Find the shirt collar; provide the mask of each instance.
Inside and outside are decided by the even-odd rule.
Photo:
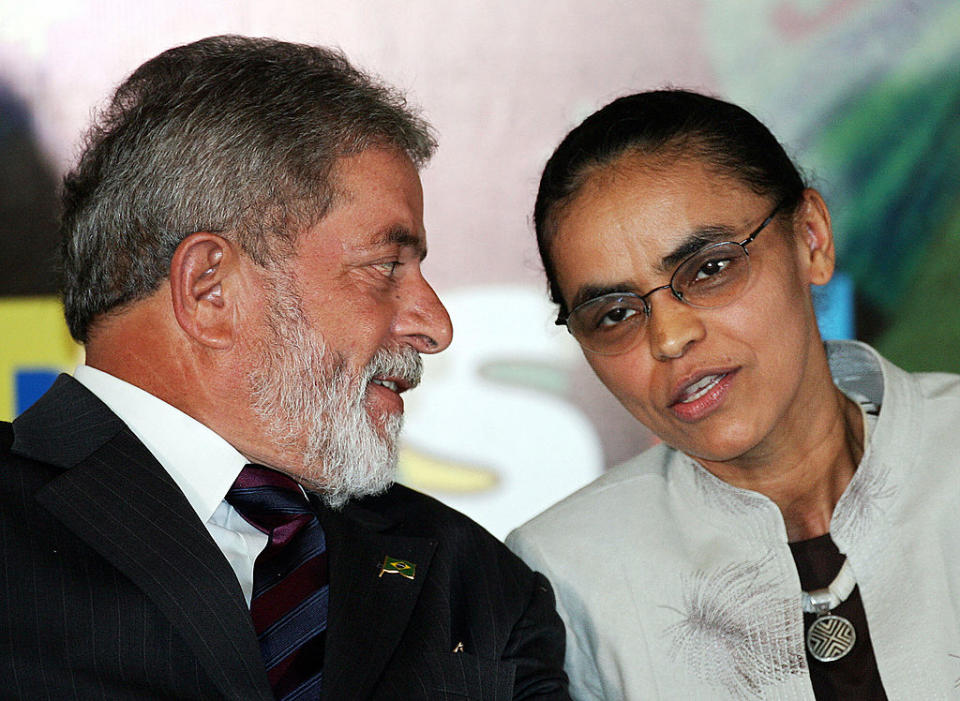
[[[125,381],[86,365],[81,365],[74,371],[74,377],[109,407],[130,429],[155,457],[176,483],[204,524],[210,519],[248,460],[220,436],[203,424],[155,396]]]

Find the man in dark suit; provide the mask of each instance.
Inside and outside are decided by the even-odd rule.
[[[420,381],[420,354],[443,351],[452,335],[448,314],[420,272],[426,249],[418,169],[435,148],[429,129],[393,91],[353,68],[335,51],[271,41],[220,36],[169,50],[143,65],[122,84],[90,134],[78,165],[65,179],[63,232],[64,305],[71,332],[86,348],[86,362],[11,424],[0,424],[0,698],[445,699],[566,698],[562,630],[549,585],[476,524],[428,497],[392,483],[404,393]]]

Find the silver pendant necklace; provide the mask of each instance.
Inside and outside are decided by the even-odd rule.
[[[851,651],[856,641],[856,632],[854,626],[847,618],[829,613],[848,598],[856,585],[856,580],[848,560],[845,559],[840,571],[830,585],[826,588],[803,593],[803,612],[814,613],[818,616],[811,625],[806,637],[807,648],[814,659],[824,662],[831,662],[841,659]]]

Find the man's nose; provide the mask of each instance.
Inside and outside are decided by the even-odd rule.
[[[416,280],[412,281],[408,299],[399,313],[395,326],[395,333],[421,353],[437,353],[447,348],[451,343],[453,332],[452,325],[448,312],[431,286],[421,275]]]

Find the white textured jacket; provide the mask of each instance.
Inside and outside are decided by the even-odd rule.
[[[661,445],[612,470],[510,534],[507,545],[552,581],[567,630],[566,664],[574,699],[814,699],[805,658],[800,585],[779,508],[765,496],[725,484],[680,452]],[[833,342],[826,345],[835,383],[848,394],[865,397],[882,408],[858,469],[836,507],[831,524],[832,539],[850,561],[860,589],[882,682],[890,699],[960,699],[960,377],[949,374],[909,374],[886,361],[869,346],[854,342]]]

